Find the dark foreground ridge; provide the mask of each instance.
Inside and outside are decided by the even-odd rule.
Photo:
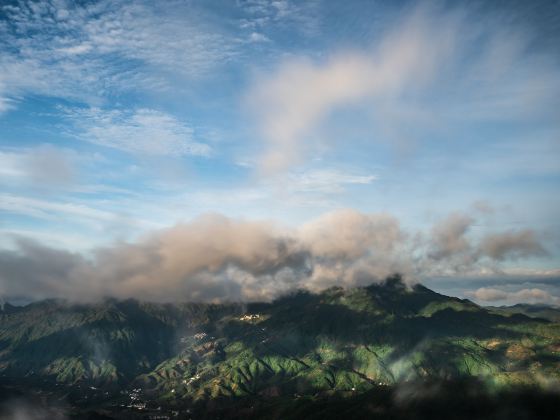
[[[50,300],[19,307],[7,306],[0,313],[0,417],[30,412],[26,418],[59,417],[92,418],[333,418],[343,416],[378,418],[558,418],[560,376],[560,323],[500,308],[485,309],[467,300],[443,296],[419,285],[407,289],[397,275],[383,284],[347,290],[334,287],[316,295],[301,291],[269,303],[239,304],[163,304],[110,300],[87,306]]]

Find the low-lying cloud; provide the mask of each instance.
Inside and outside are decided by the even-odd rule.
[[[472,217],[458,213],[453,213],[440,223],[433,227],[432,232],[432,257],[435,259],[442,259],[467,253],[470,249],[470,243],[466,237],[466,235],[473,222]]]
[[[63,408],[56,406],[47,407],[34,400],[22,398],[16,398],[3,401],[0,404],[0,418],[14,420],[41,420],[45,419],[58,420],[68,420],[68,416]]]
[[[507,291],[499,289],[482,287],[474,291],[465,293],[467,296],[483,302],[502,302],[513,303],[526,302],[535,304],[536,303],[543,303],[547,304],[560,305],[560,298],[551,294],[547,291],[539,288],[523,289],[516,291]]]
[[[532,255],[545,255],[546,252],[535,236],[532,230],[525,229],[517,232],[508,232],[496,235],[489,235],[485,237],[481,245],[481,251],[486,255],[494,259],[498,260],[521,258]]]
[[[220,215],[205,215],[186,223],[153,233],[134,243],[118,243],[108,247],[95,249],[86,255],[50,248],[25,238],[15,238],[13,248],[0,250],[0,295],[7,297],[49,298],[60,297],[84,301],[94,300],[107,296],[163,301],[183,300],[198,301],[244,301],[269,300],[300,287],[316,291],[335,285],[350,287],[383,281],[390,274],[400,272],[411,283],[433,275],[471,273],[477,270],[495,269],[498,263],[509,258],[539,256],[544,250],[534,233],[506,231],[477,239],[467,235],[472,218],[455,214],[437,224],[428,235],[403,230],[398,220],[389,214],[366,214],[351,210],[339,210],[324,215],[297,228],[285,228],[271,222],[236,220]]]

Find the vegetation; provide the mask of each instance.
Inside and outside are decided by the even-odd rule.
[[[396,276],[383,284],[349,290],[332,288],[318,294],[301,291],[272,302],[243,305],[181,304],[158,304],[110,300],[89,306],[51,300],[16,308],[6,305],[0,316],[0,372],[4,382],[20,383],[24,380],[40,387],[75,385],[110,391],[108,396],[140,388],[142,399],[174,406],[205,404],[209,401],[269,401],[267,407],[291,401],[299,407],[309,397],[317,404],[328,396],[358,401],[362,395],[402,388],[402,384],[420,381],[480,381],[489,389],[503,390],[509,386],[520,385],[550,389],[560,382],[560,325],[545,319],[480,307],[469,301],[440,295],[420,285],[408,289]]]

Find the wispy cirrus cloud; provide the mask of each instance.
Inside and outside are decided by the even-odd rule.
[[[12,179],[26,183],[39,188],[64,187],[68,186],[74,183],[77,175],[76,162],[77,161],[76,154],[69,150],[65,149],[61,149],[48,144],[22,150],[18,149],[16,150],[12,149],[0,150],[0,178],[4,181],[8,181]]]
[[[122,163],[106,160],[103,155],[95,152],[81,152],[68,148],[56,146],[50,143],[46,143],[28,147],[8,147],[0,148],[0,182],[6,191],[16,192],[20,195],[27,194],[31,197],[44,199],[47,195],[50,199],[57,195],[62,196],[74,194],[100,194],[126,196],[135,195],[134,191],[107,182],[108,179],[115,179],[123,176]]]
[[[72,134],[82,140],[134,154],[160,156],[208,156],[212,153],[210,146],[195,140],[194,129],[189,125],[166,113],[150,109],[126,110],[106,110],[99,108],[62,108],[67,119],[74,129]]]
[[[123,94],[141,92],[174,94],[178,89],[189,91],[193,86],[188,82],[204,80],[220,74],[227,64],[238,63],[250,57],[256,42],[261,44],[260,52],[265,52],[264,45],[275,43],[271,36],[272,32],[309,34],[318,32],[317,2],[271,1],[252,0],[232,3],[223,9],[209,9],[205,1],[164,0],[158,4],[144,0],[96,0],[80,4],[67,0],[19,0],[0,6],[0,113],[16,107],[17,103],[32,95],[40,95],[66,99],[99,106]]]
[[[95,208],[81,203],[71,202],[64,202],[45,200],[23,196],[8,194],[2,194],[0,201],[0,211],[30,216],[38,219],[51,220],[69,218],[77,218],[81,220],[106,223],[115,220],[117,215],[113,213]]]
[[[19,99],[28,95],[43,95],[81,101],[90,104],[99,105],[117,93],[135,90],[161,91],[171,88],[170,79],[203,77],[210,69],[223,65],[236,55],[237,41],[222,29],[198,18],[200,11],[182,2],[170,0],[165,8],[156,8],[152,3],[141,1],[132,2],[103,0],[81,4],[60,0],[46,1],[24,1],[2,6],[1,12],[4,16],[0,29],[0,111],[12,108]]]
[[[148,230],[160,228],[165,225],[156,215],[157,207],[153,207],[154,214],[153,218],[135,209],[139,202],[132,202],[118,191],[118,198],[110,200],[81,198],[75,193],[47,197],[41,196],[35,197],[26,195],[5,193],[0,194],[0,212],[4,220],[11,221],[0,228],[0,246],[6,246],[12,237],[31,236],[51,246],[75,250],[79,249],[86,252],[93,247],[98,245],[127,237],[133,237]]]
[[[274,208],[279,211],[286,211],[290,208],[317,208],[326,209],[343,207],[341,198],[352,188],[364,188],[374,183],[379,179],[376,175],[338,168],[326,168],[320,169],[310,169],[291,172],[282,177],[258,178],[253,185],[237,188],[231,188],[209,189],[187,193],[184,201],[194,208],[212,210],[231,211],[235,208],[236,214],[241,209],[251,213],[251,209]]]
[[[314,0],[303,2],[297,2],[286,0],[246,0],[239,3],[240,8],[245,12],[247,16],[241,20],[240,25],[242,29],[247,29],[255,31],[263,31],[268,32],[272,30],[286,28],[307,34],[313,34],[317,33],[320,23],[319,12],[319,2]]]
[[[350,185],[364,185],[371,184],[379,178],[375,175],[367,174],[358,174],[340,170],[324,168],[325,169],[301,171],[295,172],[288,175],[288,181],[285,185],[291,190],[295,192],[306,193],[335,193],[342,192],[344,188]]]

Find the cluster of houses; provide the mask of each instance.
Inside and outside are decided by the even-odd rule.
[[[192,377],[187,380],[185,378],[182,382],[184,383],[182,384],[189,385],[193,383],[193,382],[199,379],[200,379],[200,374],[196,374],[196,375]]]
[[[145,410],[146,408],[146,403],[140,400],[140,393],[142,392],[142,388],[135,388],[129,392],[130,402],[127,406],[128,408],[132,408],[140,410]]]
[[[256,320],[260,318],[260,315],[258,314],[245,314],[238,319],[241,321],[249,321]]]
[[[207,337],[207,333],[203,332],[199,332],[201,333],[197,333],[192,336],[194,339],[199,341],[202,340]],[[180,338],[180,342],[183,343],[187,343],[191,340],[191,336],[185,336]],[[214,339],[214,337],[210,337],[213,339]]]

